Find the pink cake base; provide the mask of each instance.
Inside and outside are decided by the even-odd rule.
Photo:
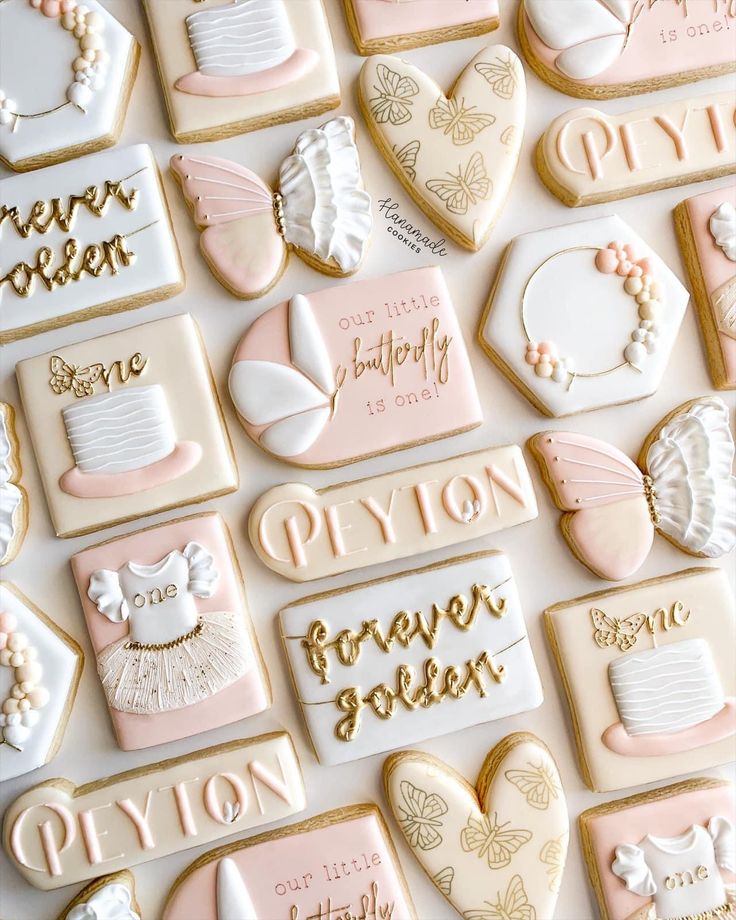
[[[175,84],[175,88],[187,94],[210,97],[220,97],[243,96],[271,91],[294,82],[312,71],[319,62],[319,54],[311,49],[297,49],[286,61],[265,71],[239,76],[220,76],[206,75],[196,71],[179,78]]]
[[[671,734],[632,736],[628,734],[622,723],[616,723],[605,730],[602,736],[603,743],[611,750],[625,756],[653,756],[674,754],[696,749],[722,740],[736,734],[736,699],[729,697],[721,711],[707,721],[683,731]]]

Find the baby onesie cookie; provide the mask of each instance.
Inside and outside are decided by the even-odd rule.
[[[3,698],[0,702],[0,782],[39,768],[54,758],[60,746],[76,694],[83,665],[83,653],[79,645],[50,618],[37,607],[10,582],[0,582],[0,669],[7,674],[2,678]]]
[[[736,105],[731,91],[665,102],[614,116],[590,107],[569,110],[552,121],[538,142],[535,161],[541,178],[550,191],[570,208],[620,199],[662,189],[733,174],[736,170],[736,138],[733,127]]]
[[[565,431],[545,431],[527,441],[555,505],[564,513],[559,521],[562,532],[576,558],[598,576],[616,582],[634,574],[647,558],[656,531],[689,555],[714,558],[729,553],[736,544],[736,478],[732,474],[735,444],[729,426],[729,408],[718,397],[701,397],[677,407],[652,430],[645,441],[636,464],[611,444],[596,438]]]
[[[734,818],[736,803],[733,784],[723,780],[698,778],[597,806],[580,815],[579,822],[584,856],[603,920],[715,920],[722,917],[732,917],[736,911],[736,897],[734,885]]]
[[[301,599],[280,612],[281,633],[295,690],[318,760],[324,764],[342,763],[535,708],[543,702],[542,690],[529,641],[514,577],[507,557],[498,551],[486,551]]]
[[[603,99],[649,92],[733,72],[735,66],[733,50],[733,32],[736,27],[736,8],[727,0],[644,0],[520,0],[518,16],[518,37],[528,63],[539,77],[560,91],[576,97]]]
[[[461,72],[448,95],[423,70],[396,57],[377,55],[364,62],[359,79],[358,100],[369,130],[380,152],[417,205],[456,243],[475,252],[484,245],[502,209],[514,177],[523,138],[526,110],[526,86],[522,65],[512,50],[502,45],[490,45],[478,53]]]
[[[157,165],[149,146],[142,144],[97,154],[27,175],[0,180],[0,301],[0,344],[99,316],[136,308],[177,295],[184,287],[184,276]]]
[[[0,58],[3,64],[0,86],[0,160],[14,170],[25,171],[67,160],[113,146],[120,136],[138,66],[140,47],[135,38],[96,0],[85,0],[84,5],[74,0],[4,0],[0,5]]]
[[[189,516],[102,543],[74,555],[70,561],[97,661],[98,672],[120,748],[131,750],[168,742],[240,720],[271,707],[270,685],[247,607],[241,575],[227,526],[217,512]]]
[[[113,872],[281,820],[302,811],[306,803],[302,773],[293,743],[287,732],[274,733],[232,741],[77,786],[65,779],[51,779],[24,792],[4,811],[3,842],[11,862],[28,883],[45,891],[94,878],[102,871]]]
[[[163,920],[240,920],[244,917],[267,920],[346,920],[363,917],[378,920],[417,920],[417,916],[398,857],[381,812],[374,804],[346,806],[304,821],[221,847],[202,855],[176,879],[164,907]]]
[[[66,537],[89,533],[125,521],[236,491],[239,477],[199,328],[190,314],[181,314],[60,348],[17,363],[16,373],[26,418],[56,535]]]
[[[340,93],[333,46],[322,0],[174,0],[143,0],[173,136],[180,143],[214,141],[277,124],[314,117],[340,105]]]
[[[135,882],[131,872],[125,870],[97,879],[82,890],[72,901],[59,916],[57,920],[141,920],[141,909],[136,899]]]
[[[201,232],[200,249],[214,276],[235,296],[250,299],[262,296],[279,280],[286,267],[290,250],[296,252],[308,265],[328,275],[343,277],[355,273],[361,265],[372,227],[371,196],[364,190],[353,120],[342,116],[300,134],[291,154],[281,164],[277,191],[270,188],[257,174],[235,162],[217,157],[174,155],[170,164]]]
[[[532,404],[543,414],[556,417],[629,402],[652,395],[661,383],[690,295],[660,257],[619,217],[612,216],[524,234],[511,241],[506,250],[480,324],[479,342],[490,358]]]
[[[254,442],[273,455],[299,466],[328,468],[442,438],[475,428],[482,423],[482,413],[460,325],[440,267],[429,267],[295,296],[262,314],[245,333],[235,353],[229,379],[230,394],[244,428]]]
[[[463,39],[492,31],[499,26],[499,0],[466,0],[462,3],[439,0],[344,0],[347,22],[358,52],[363,55],[390,53],[441,42]]]
[[[17,555],[25,538],[28,526],[29,504],[27,492],[20,484],[21,470],[20,450],[15,428],[15,410],[8,404],[0,401],[0,566],[10,563]]]
[[[733,614],[734,601],[725,573],[717,568],[696,568],[558,603],[544,611],[547,636],[568,697],[582,775],[592,791],[605,792],[665,779],[678,774],[714,767],[732,760],[736,730],[736,680],[732,651],[736,644],[736,630]]]
[[[270,489],[257,500],[249,515],[248,533],[255,552],[266,566],[293,581],[308,581],[451,546],[537,518],[537,505],[531,479],[519,446],[511,445],[479,451],[317,490],[303,483],[287,483]]]
[[[713,382],[717,389],[736,389],[736,189],[732,185],[683,200],[674,210],[675,224],[684,260],[687,267]]]
[[[487,754],[474,789],[458,772],[431,755],[411,750],[389,756],[384,765],[384,788],[396,822],[425,872],[453,907],[466,920],[491,920],[496,917],[552,920],[566,860],[569,837],[568,813],[558,769],[547,746],[532,734],[523,732],[508,735]]]

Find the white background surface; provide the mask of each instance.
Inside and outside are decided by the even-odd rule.
[[[498,548],[508,553],[516,576],[546,699],[537,711],[430,741],[420,747],[446,760],[474,782],[487,750],[509,732],[527,728],[548,742],[559,764],[573,822],[582,810],[608,798],[585,790],[577,766],[567,709],[543,632],[541,612],[547,605],[606,586],[573,559],[557,528],[558,516],[533,470],[540,506],[540,519],[494,537],[445,551],[299,587],[276,576],[259,563],[246,538],[248,508],[263,490],[288,479],[303,479],[318,487],[505,442],[521,443],[535,431],[563,425],[543,419],[488,361],[475,342],[476,329],[503,247],[514,234],[617,211],[655,249],[684,281],[670,210],[683,198],[728,183],[727,179],[574,211],[563,206],[542,185],[533,168],[533,150],[539,136],[552,117],[580,103],[549,88],[528,70],[529,114],[519,170],[506,208],[482,253],[470,254],[450,243],[441,261],[468,344],[485,417],[483,427],[459,437],[328,472],[302,472],[271,460],[250,441],[239,426],[226,393],[227,373],[235,344],[256,315],[297,292],[320,289],[331,282],[293,258],[279,285],[259,302],[238,302],[213,279],[199,255],[197,235],[177,187],[168,173],[164,178],[187,276],[187,289],[177,298],[139,310],[72,326],[6,346],[0,355],[2,398],[19,407],[13,366],[17,360],[74,342],[178,312],[192,311],[202,328],[235,446],[241,477],[240,492],[198,507],[220,509],[231,529],[244,573],[252,615],[274,685],[274,709],[248,720],[161,747],[126,753],[116,747],[68,563],[71,553],[102,540],[199,509],[190,507],[83,538],[61,541],[52,532],[22,414],[18,417],[25,485],[31,496],[31,529],[19,557],[4,573],[80,642],[87,655],[79,693],[61,750],[52,763],[34,773],[5,782],[0,790],[0,813],[21,791],[43,780],[62,775],[78,784],[225,741],[283,727],[293,735],[303,762],[309,807],[299,819],[342,805],[374,800],[385,810],[381,781],[383,755],[333,768],[319,767],[311,753],[293,696],[277,632],[276,615],[282,605],[307,594],[483,548]],[[622,449],[635,455],[649,429],[670,409],[689,398],[712,392],[693,310],[689,308],[660,392],[644,402],[598,411],[566,422],[573,429],[613,440]],[[162,168],[179,148],[171,139],[143,16],[135,0],[106,0],[105,4],[142,43],[142,62],[120,144],[149,142]],[[338,58],[343,98],[340,112],[355,116],[366,185],[376,200],[390,195],[400,203],[402,215],[434,237],[442,236],[408,198],[369,140],[355,102],[355,80],[362,60],[353,50],[339,0],[325,0]],[[328,116],[197,147],[197,151],[237,159],[271,181],[301,129],[324,122]],[[405,56],[449,88],[459,70],[486,44],[501,41],[519,51],[515,33],[516,2],[503,2],[501,29],[488,36],[407,52]],[[22,881],[1,855],[0,917],[4,920],[45,920],[56,917],[81,886],[43,893]],[[171,882],[207,847],[199,847],[134,869],[144,920],[158,917]],[[573,823],[569,858],[556,915],[559,920],[586,920],[597,915]],[[377,214],[373,241],[360,278],[437,263],[431,253],[417,255],[388,234],[383,217]],[[453,920],[455,913],[430,884],[397,832],[393,833],[421,920]],[[643,579],[688,567],[695,562],[660,538],[638,576]],[[688,87],[601,103],[602,110],[620,112],[688,94]],[[695,84],[693,95],[735,86],[732,77]],[[720,561],[734,577],[733,558]]]

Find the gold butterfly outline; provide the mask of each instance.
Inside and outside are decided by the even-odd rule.
[[[50,360],[51,377],[49,383],[53,392],[59,395],[71,390],[78,399],[94,394],[94,385],[100,378],[105,368],[103,364],[99,363],[84,367],[67,363],[61,356],[53,355]]]
[[[503,99],[509,100],[513,97],[517,84],[517,76],[514,63],[510,57],[505,61],[498,57],[491,63],[480,62],[475,65],[475,69],[489,84],[494,94]]]
[[[486,172],[482,154],[477,150],[471,157],[465,169],[459,166],[457,174],[448,172],[449,179],[430,179],[425,183],[428,189],[438,195],[451,213],[461,215],[466,214],[470,206],[475,205],[480,201],[488,198],[492,190],[492,182]]]
[[[451,135],[453,145],[461,146],[472,142],[477,135],[485,128],[493,124],[496,119],[493,115],[476,112],[477,106],[465,107],[464,98],[459,102],[453,98],[447,99],[441,95],[436,104],[429,112],[429,126],[434,129],[442,129],[445,136]]]
[[[384,64],[378,64],[376,70],[377,75],[380,86],[374,84],[374,90],[378,95],[369,100],[370,110],[377,123],[382,124],[389,123],[396,126],[404,124],[411,120],[412,116],[413,97],[419,95],[419,88],[415,80],[390,69]]]
[[[529,903],[522,879],[519,875],[514,875],[511,880],[505,894],[502,899],[500,891],[497,895],[497,900],[495,904],[489,901],[485,902],[488,907],[463,912],[464,920],[537,920],[536,909]]]
[[[443,894],[447,897],[451,897],[455,873],[453,866],[448,866],[436,873],[433,877],[433,881],[440,891]]]
[[[477,851],[478,859],[486,858],[489,868],[494,869],[506,867],[511,861],[511,857],[526,843],[532,838],[532,833],[522,829],[506,829],[510,823],[499,824],[496,812],[491,820],[486,814],[481,815],[480,820],[470,817],[466,826],[461,833],[461,844],[464,851],[468,853]]]
[[[568,834],[563,834],[558,838],[549,840],[543,846],[539,855],[540,861],[544,864],[548,866],[547,870],[549,890],[553,893],[558,893],[560,889],[561,878],[564,870],[564,861],[565,849],[564,840]]]
[[[561,790],[549,765],[543,762],[537,765],[531,763],[527,763],[530,769],[520,769],[508,770],[504,774],[508,781],[518,788],[525,797],[527,802],[531,807],[541,810],[546,810],[549,806],[551,800],[558,798]]]
[[[449,811],[445,800],[435,793],[429,794],[415,786],[410,782],[405,780],[400,783],[400,792],[405,805],[400,807],[401,816],[400,823],[411,846],[426,851],[433,849],[442,843],[442,836],[437,829],[443,826],[441,817]]]
[[[636,645],[639,631],[647,619],[644,614],[638,613],[624,619],[607,616],[604,612],[596,608],[592,608],[590,612],[593,623],[595,627],[594,640],[599,647],[604,649],[615,645],[622,651],[627,651]]]
[[[416,165],[417,159],[420,149],[420,140],[414,140],[409,142],[397,151],[397,145],[393,145],[392,149],[397,160],[412,182],[416,182]]]

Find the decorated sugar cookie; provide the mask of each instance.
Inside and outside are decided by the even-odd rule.
[[[435,266],[294,296],[261,315],[245,333],[235,353],[229,379],[230,394],[247,433],[261,447],[277,457],[301,466],[329,467],[448,436],[477,427],[483,418],[463,337],[441,269]]]
[[[349,28],[359,53],[365,55],[380,53],[391,53],[440,42],[462,39],[492,31],[499,26],[499,0],[466,0],[460,3],[443,0],[362,0],[344,0],[345,12]]]
[[[736,10],[730,0],[520,0],[518,17],[518,36],[527,61],[540,77],[558,90],[577,97],[602,99],[648,92],[728,73],[734,71],[733,32],[736,27]]]
[[[97,669],[120,748],[131,750],[167,742],[239,720],[267,709],[271,703],[270,686],[245,601],[241,576],[228,529],[218,513],[208,513],[187,517],[102,543],[76,554],[70,559],[97,662]]]
[[[236,740],[77,786],[65,779],[51,779],[27,790],[6,808],[3,820],[3,843],[11,863],[29,884],[46,891],[94,878],[102,871],[117,871],[288,818],[304,809],[306,803],[303,777],[293,742],[287,732],[275,732],[255,737]]]
[[[507,248],[480,325],[479,342],[497,366],[540,411],[549,416],[562,416],[626,402],[652,395],[661,383],[689,298],[688,292],[656,253],[619,217],[608,217],[529,233],[514,239]]]
[[[59,162],[114,145],[120,136],[138,66],[140,48],[135,38],[96,0],[4,0],[0,5],[0,57],[3,63],[0,84],[0,160],[14,170],[24,171]]]
[[[390,756],[384,764],[384,788],[396,822],[424,871],[459,914],[467,920],[485,920],[489,918],[553,918],[566,859],[569,837],[569,823],[566,803],[557,767],[547,747],[532,734],[522,732],[508,735],[487,754],[474,789],[463,776],[433,756],[416,751],[406,751]]]
[[[235,491],[238,483],[237,471],[204,347],[196,323],[190,315],[184,313],[89,340],[59,347],[54,351],[21,361],[16,366],[18,384],[53,524],[58,536],[79,535],[149,514]]]
[[[615,115],[589,107],[570,110],[554,119],[539,140],[536,157],[538,171],[545,185],[567,206],[576,207],[624,198],[666,188],[733,174],[736,170],[736,137],[733,128],[736,106],[733,93],[726,91],[662,102],[643,108]],[[665,0],[673,7],[677,0]]]
[[[200,242],[201,251],[215,277],[236,296],[248,299],[263,295],[278,281],[285,269],[291,249],[315,269],[329,275],[346,276],[358,271],[366,250],[372,226],[371,199],[363,185],[352,119],[340,116],[317,128],[306,130],[297,139],[294,149],[280,167],[278,189],[273,191],[260,177],[240,164],[217,157],[176,154],[171,160],[171,169],[178,180],[201,233]]]
[[[380,152],[418,206],[449,236],[463,247],[476,251],[484,245],[502,209],[515,174],[524,131],[526,111],[526,86],[522,65],[512,50],[502,45],[490,45],[478,53],[461,72],[448,95],[423,70],[396,57],[377,55],[364,62],[359,81],[358,99],[369,130]]]
[[[348,806],[318,815],[298,824],[287,826],[210,851],[199,858],[176,879],[165,903],[162,920],[240,920],[309,920],[313,918],[375,918],[379,920],[417,920],[417,915],[392,841],[381,812],[374,804]]]
[[[717,389],[736,389],[736,189],[731,185],[684,200],[675,209],[675,224],[693,290],[693,296],[699,319],[712,379]]]
[[[0,782],[27,773],[48,763],[58,751],[75,698],[83,665],[83,653],[79,645],[50,618],[37,607],[10,582],[0,582],[0,670],[3,690],[0,705]]]
[[[716,558],[730,552],[736,544],[736,478],[732,475],[734,443],[729,424],[729,408],[718,397],[701,397],[677,407],[654,428],[645,441],[636,464],[612,445],[595,438],[566,431],[546,431],[533,436],[528,443],[556,506],[564,512],[559,524],[575,556],[597,576],[614,581],[623,580],[637,571],[648,555],[656,531],[689,555]]]
[[[340,105],[340,92],[330,32],[322,0],[171,0],[144,0],[161,82],[173,136],[180,144],[221,139],[272,125],[314,117]]]
[[[20,485],[21,467],[19,445],[15,429],[15,411],[9,404],[0,402],[0,565],[6,565],[16,557],[24,541],[28,526],[29,502],[26,490]]]
[[[135,881],[131,872],[122,869],[122,871],[101,877],[84,888],[71,902],[59,916],[58,920],[141,920],[141,909],[136,899]]]
[[[733,917],[736,912],[734,821],[736,802],[733,785],[725,780],[698,778],[596,806],[583,813],[579,819],[584,856],[603,920],[716,920]]]
[[[21,176],[0,180],[0,344],[99,316],[136,308],[177,295],[184,288],[184,276],[156,161],[148,145],[140,144],[97,154]]]
[[[733,612],[734,601],[725,573],[717,568],[696,568],[555,604],[544,612],[547,634],[567,694],[583,777],[592,790],[604,792],[657,781],[679,774],[712,767],[732,760],[736,730],[736,678],[732,657],[736,636]]]

